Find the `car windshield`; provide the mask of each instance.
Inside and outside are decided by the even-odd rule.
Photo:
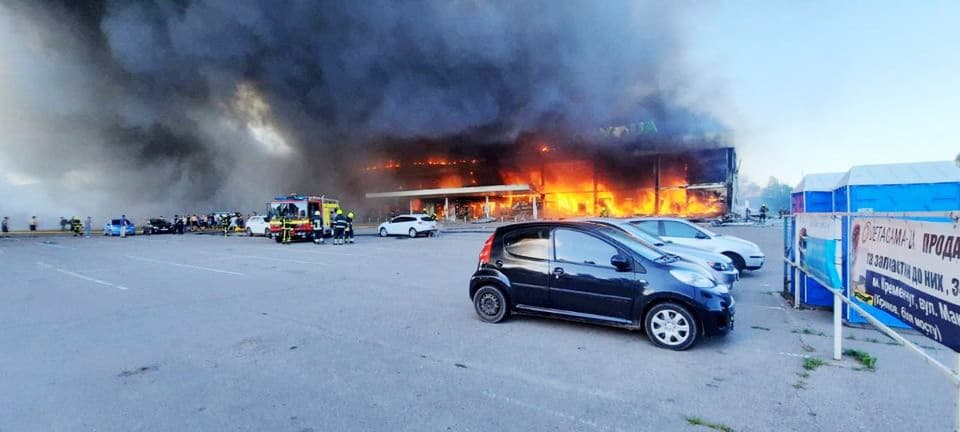
[[[666,256],[673,256],[667,252],[653,246],[619,229],[607,226],[601,226],[600,229],[603,233],[616,240],[648,260],[658,260]]]
[[[626,231],[630,234],[654,246],[662,246],[667,242],[658,236],[653,235],[647,232],[635,225],[630,223],[618,223],[616,226]]]
[[[112,219],[111,221],[111,225],[121,225],[121,220],[119,219]]]

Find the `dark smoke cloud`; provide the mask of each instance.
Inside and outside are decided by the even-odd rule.
[[[0,127],[0,167],[8,173],[6,182],[33,185],[10,190],[41,190],[64,211],[151,214],[219,208],[259,209],[269,196],[290,190],[348,193],[357,182],[349,168],[365,156],[369,143],[389,140],[467,138],[483,142],[510,142],[525,131],[580,130],[653,119],[662,135],[673,135],[720,127],[710,117],[675,102],[687,87],[675,9],[670,2],[603,1],[328,1],[176,1],[145,2],[26,2],[0,5],[0,48],[9,79],[0,86],[0,114],[17,119]],[[36,206],[34,192],[3,203],[12,206]]]

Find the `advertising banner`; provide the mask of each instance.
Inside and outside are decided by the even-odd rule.
[[[858,218],[853,221],[851,232],[853,290],[856,298],[893,315],[930,338],[960,353],[960,230],[951,223],[941,223],[879,218]]]
[[[824,281],[829,283],[831,288],[838,288],[842,286],[841,272],[842,258],[842,244],[841,240],[842,230],[841,219],[830,214],[803,213],[796,216],[796,232],[794,248],[798,265],[809,273]]]

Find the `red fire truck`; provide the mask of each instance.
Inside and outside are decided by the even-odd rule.
[[[323,196],[288,195],[275,197],[267,206],[271,235],[277,242],[281,242],[281,234],[283,229],[280,218],[286,219],[293,227],[292,238],[302,240],[312,240],[314,236],[311,219],[316,211],[320,211],[323,221],[323,234],[326,238],[332,235],[331,218],[331,213],[340,207],[339,200]]]

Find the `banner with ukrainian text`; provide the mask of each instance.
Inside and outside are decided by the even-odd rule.
[[[879,218],[854,219],[851,230],[852,279],[854,294],[856,298],[893,315],[930,338],[960,353],[960,237],[960,231],[955,224]]]

